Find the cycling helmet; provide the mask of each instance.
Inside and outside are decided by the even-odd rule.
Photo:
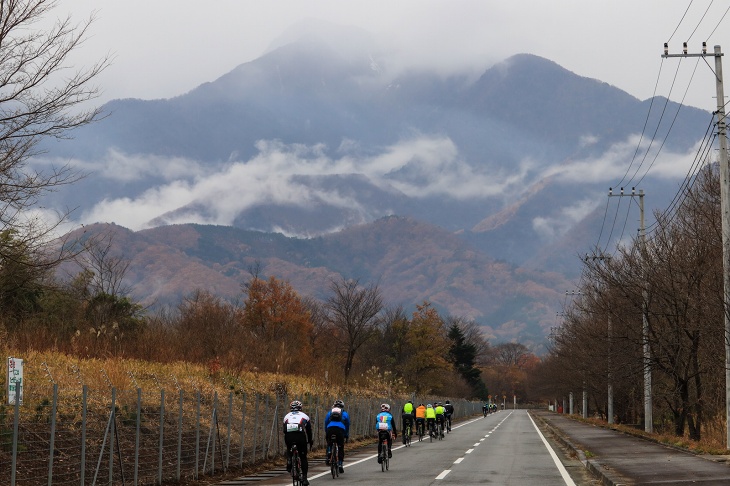
[[[381,411],[390,411],[390,405],[386,403],[382,403],[384,404],[381,404]]]
[[[338,399],[334,402],[333,407],[335,407],[344,408],[345,406],[343,401]]]
[[[295,400],[290,403],[290,407],[291,411],[301,411],[302,409],[302,404],[300,401],[296,400]]]
[[[446,399],[445,404],[450,404],[450,402],[451,401],[447,400]]]
[[[412,400],[408,400],[407,403],[413,404],[413,401]]]
[[[427,406],[427,408],[433,408],[432,404],[429,403]]]

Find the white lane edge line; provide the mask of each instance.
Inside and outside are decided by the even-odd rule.
[[[454,462],[454,464],[458,464],[462,462],[464,459],[464,457],[463,457],[456,459]]]
[[[472,453],[474,449],[472,448],[473,449],[469,449],[464,453],[468,454]]]
[[[528,416],[538,434],[551,456],[554,462],[567,486],[576,486],[569,474],[564,466],[557,456],[555,452],[549,444],[537,426],[532,418],[528,412]]]
[[[451,470],[446,469],[448,470],[445,470],[436,477],[435,479],[438,480],[444,479],[451,471]]]

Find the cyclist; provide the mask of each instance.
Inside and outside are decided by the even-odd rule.
[[[292,466],[291,447],[296,445],[301,461],[302,473],[302,485],[307,486],[309,483],[307,479],[308,466],[307,455],[307,443],[311,449],[313,442],[313,438],[310,420],[307,414],[302,411],[302,402],[295,400],[290,403],[290,411],[284,418],[283,423],[284,437],[287,450],[286,454],[287,460],[286,470],[291,473]]]
[[[435,423],[436,417],[435,411],[432,404],[428,403],[426,409],[426,422],[429,433],[429,436],[433,436],[434,427]]]
[[[443,431],[445,426],[444,414],[445,410],[441,402],[436,402],[434,410],[436,417],[436,423],[441,426],[440,438],[444,437]]]
[[[350,425],[349,414],[344,410],[345,406],[343,401],[338,399],[334,403],[332,409],[326,414],[324,422],[327,444],[327,449],[326,464],[329,465],[330,461],[330,455],[332,444],[332,435],[336,437],[338,448],[338,465],[340,474],[344,472],[343,466],[344,454],[344,441],[349,438],[349,427]]]
[[[413,430],[415,414],[412,400],[408,400],[404,405],[401,412],[402,416],[402,420],[403,426],[402,425],[403,437],[403,444],[407,443],[406,442],[406,433],[407,427],[411,427],[411,431]]]
[[[447,423],[447,430],[451,432],[451,425],[452,417],[454,412],[454,408],[452,404],[451,404],[449,400],[446,400],[444,408],[444,413]]]
[[[490,404],[486,403],[482,406],[483,415],[486,417],[487,414],[489,409],[489,405]]]
[[[384,402],[381,406],[381,412],[376,417],[376,429],[378,433],[378,463],[382,463],[382,459],[380,455],[382,450],[382,440],[387,437],[388,458],[392,458],[392,439],[397,438],[397,430],[394,418],[390,412],[390,405]]]
[[[416,409],[415,413],[416,429],[420,426],[422,431],[425,431],[426,409],[425,405],[422,402]]]

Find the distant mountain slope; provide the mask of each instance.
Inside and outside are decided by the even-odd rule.
[[[134,298],[155,308],[168,304],[175,305],[185,296],[200,288],[231,300],[243,300],[242,284],[249,280],[252,267],[259,263],[264,275],[272,275],[288,280],[299,293],[321,299],[326,298],[330,280],[339,276],[359,279],[364,283],[377,283],[382,290],[385,302],[390,305],[402,305],[410,310],[427,299],[445,314],[471,318],[483,325],[487,334],[498,340],[518,339],[539,347],[549,326],[554,325],[555,310],[545,302],[558,302],[567,282],[560,274],[535,271],[522,271],[512,266],[492,260],[451,234],[437,227],[401,217],[390,217],[313,239],[300,239],[221,226],[183,225],[164,226],[136,232],[114,225],[92,225],[77,234],[85,238],[110,231],[114,236],[114,249],[130,260],[127,282],[133,289]]]
[[[285,277],[312,295],[326,287],[326,279],[336,274],[382,281],[391,297],[412,304],[425,297],[456,314],[475,316],[505,336],[533,335],[553,324],[558,297],[581,272],[580,253],[636,235],[635,215],[624,213],[621,234],[601,232],[608,188],[619,184],[645,191],[647,225],[654,210],[663,210],[675,194],[713,115],[707,111],[681,106],[661,98],[640,101],[617,87],[573,73],[544,58],[522,53],[487,68],[476,78],[463,73],[391,72],[364,35],[353,41],[315,35],[322,30],[308,37],[295,36],[254,60],[184,94],[164,100],[115,100],[104,106],[110,117],[76,132],[74,140],[46,142],[48,158],[38,163],[71,163],[91,172],[87,178],[43,202],[51,208],[78,207],[82,223],[113,222],[130,228],[130,257],[136,261],[133,282],[142,299],[169,302],[199,286],[235,296],[252,260],[262,259],[271,273]]]

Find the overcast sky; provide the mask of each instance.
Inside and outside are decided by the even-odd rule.
[[[78,22],[95,15],[89,38],[73,58],[79,70],[109,54],[114,62],[98,81],[103,93],[102,102],[118,98],[154,99],[176,97],[229,72],[237,66],[258,58],[295,26],[311,19],[364,29],[389,50],[388,68],[430,67],[446,72],[465,69],[478,73],[517,53],[540,55],[577,74],[606,82],[644,100],[656,93],[712,112],[715,108],[714,58],[662,59],[663,43],[669,41],[670,53],[681,53],[682,41],[689,41],[689,53],[698,53],[706,39],[710,53],[716,43],[730,51],[730,19],[728,2],[705,0],[530,0],[526,1],[482,0],[217,0],[206,2],[187,0],[58,0],[57,16],[71,15]],[[118,199],[107,199],[79,210],[77,222],[114,221],[132,229],[141,229],[153,218],[181,207],[196,204],[206,209],[206,214],[184,216],[187,222],[231,224],[237,213],[257,201],[276,200],[284,195],[306,201],[314,196],[323,199],[337,194],[309,194],[296,184],[297,176],[314,168],[332,174],[354,171],[349,157],[333,159],[299,149],[261,141],[260,154],[250,161],[236,160],[220,172],[210,173],[199,161],[186,159],[154,160],[144,154],[125,154],[111,149],[103,160],[72,161],[79,167],[106,179],[125,181],[129,177],[145,177],[153,169],[166,178],[164,185]],[[357,169],[374,181],[381,180],[387,172],[417,156],[419,160],[430,160],[435,178],[398,188],[405,193],[455,195],[450,192],[457,186],[463,193],[497,196],[494,192],[530,187],[535,170],[527,159],[503,180],[483,180],[473,175],[451,140],[427,134],[389,146],[371,160],[357,160]],[[615,182],[625,173],[640,139],[631,137],[596,160],[575,161],[568,171],[557,175],[585,180]],[[651,168],[653,175],[681,180],[695,157],[695,150],[681,154],[664,154]],[[595,208],[597,201],[578,201],[565,208],[565,221],[576,221]],[[249,197],[232,201],[219,197],[245,186],[251,188]],[[438,174],[462,175],[459,184]],[[541,225],[555,231],[556,224],[550,220]],[[339,201],[344,207],[353,207],[353,201]]]
[[[502,1],[498,0],[216,0],[209,2],[186,0],[127,0],[123,1],[59,0],[58,15],[72,14],[79,21],[94,13],[96,17],[90,38],[79,53],[78,62],[91,61],[109,53],[115,61],[100,80],[104,100],[129,97],[147,99],[172,97],[186,92],[264,54],[273,41],[303,19],[318,19],[366,29],[384,44],[396,50],[398,63],[447,69],[467,67],[481,71],[516,53],[532,53],[549,59],[577,74],[605,81],[643,100],[653,95],[659,79],[657,94],[670,95],[669,87],[678,68],[680,74],[670,97],[679,102],[687,90],[686,104],[713,110],[715,87],[710,68],[702,61],[688,90],[688,80],[699,59],[669,59],[662,61],[663,42],[670,41],[671,53],[680,53],[682,41],[689,41],[689,52],[699,52],[702,41],[707,41],[710,52],[716,43],[730,50],[730,15],[722,19],[728,8],[727,2],[704,0],[553,0]]]

